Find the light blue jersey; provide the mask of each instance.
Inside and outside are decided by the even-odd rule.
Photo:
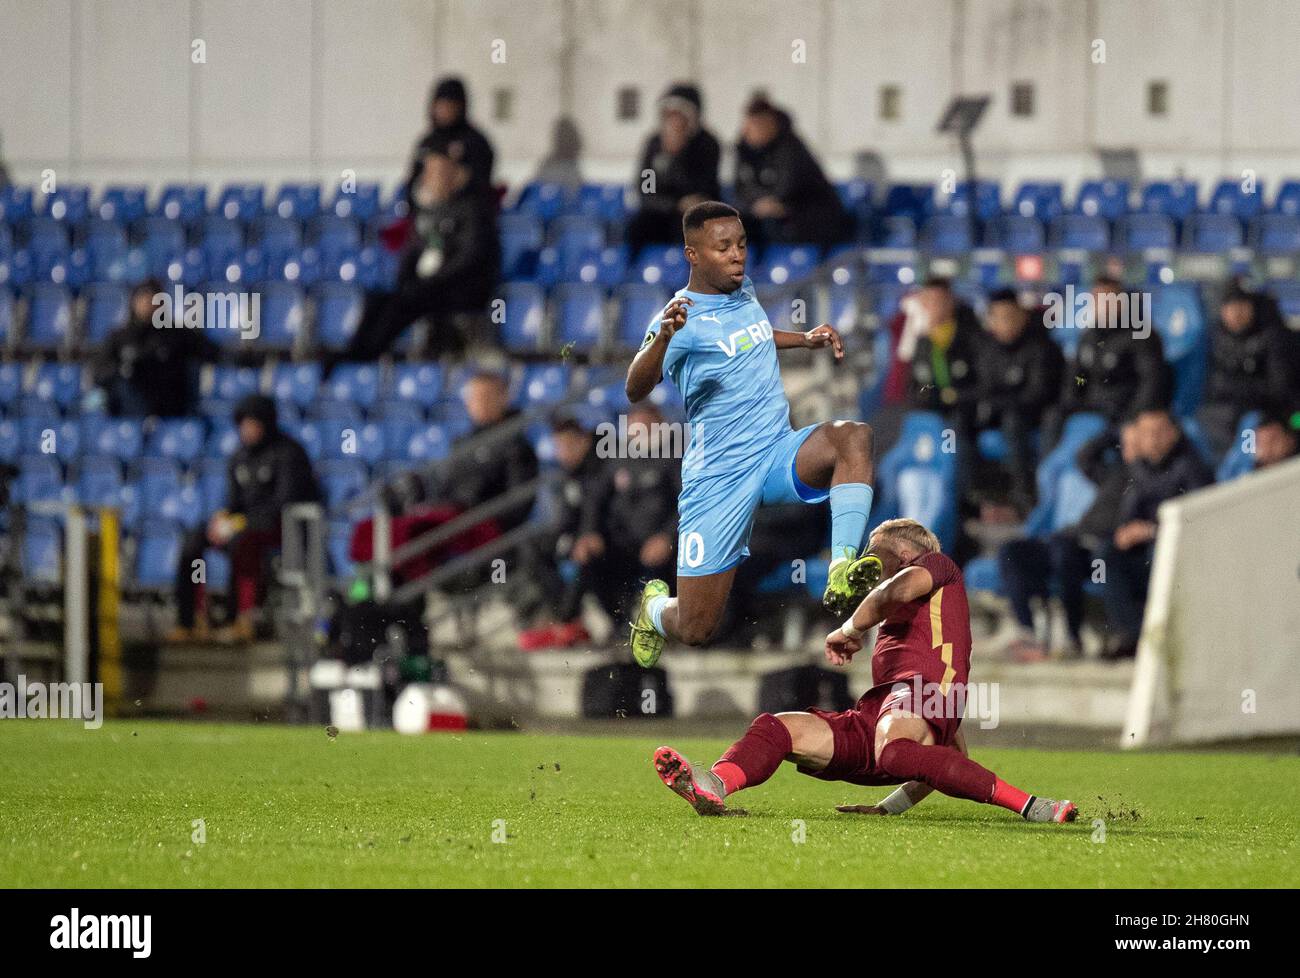
[[[803,485],[796,476],[794,463],[799,448],[817,426],[791,431],[789,406],[780,377],[773,329],[755,295],[752,283],[747,276],[739,289],[729,294],[709,295],[680,290],[676,295],[691,298],[686,323],[673,335],[664,359],[664,370],[684,398],[691,441],[682,461],[682,490],[679,500],[678,576],[702,576],[726,571],[745,558],[754,512],[760,504],[825,501],[828,492]],[[658,317],[651,325],[647,341],[662,328]]]
[[[746,277],[739,289],[727,294],[699,294],[682,289],[676,295],[692,299],[684,326],[673,335],[664,359],[664,371],[682,394],[692,439],[682,467],[683,484],[749,467],[790,431],[789,406],[781,381],[772,326],[757,299],[751,279]],[[657,318],[649,330],[655,336],[661,327]]]

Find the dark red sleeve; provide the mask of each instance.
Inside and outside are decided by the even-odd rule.
[[[912,566],[922,567],[931,574],[934,590],[961,579],[961,572],[955,562],[941,552],[931,552],[923,555],[912,562]]]

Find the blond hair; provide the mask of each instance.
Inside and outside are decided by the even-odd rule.
[[[909,518],[898,518],[885,521],[878,525],[872,533],[872,537],[883,535],[888,538],[908,545],[922,552],[940,552],[941,548],[940,543],[936,535],[919,522]]]

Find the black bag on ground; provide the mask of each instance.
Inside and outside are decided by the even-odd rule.
[[[767,673],[760,679],[759,710],[764,713],[802,711],[812,707],[835,711],[848,710],[854,703],[848,688],[848,677],[842,673],[832,672],[810,664]]]
[[[658,667],[644,669],[633,663],[614,663],[589,670],[584,674],[581,696],[581,711],[584,718],[603,718],[670,717],[673,713],[673,704],[665,670]]]

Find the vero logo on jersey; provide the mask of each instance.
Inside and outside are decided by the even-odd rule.
[[[767,319],[732,332],[726,342],[717,339],[716,344],[728,358],[732,358],[738,354],[748,351],[758,344],[773,338],[772,328]]]

